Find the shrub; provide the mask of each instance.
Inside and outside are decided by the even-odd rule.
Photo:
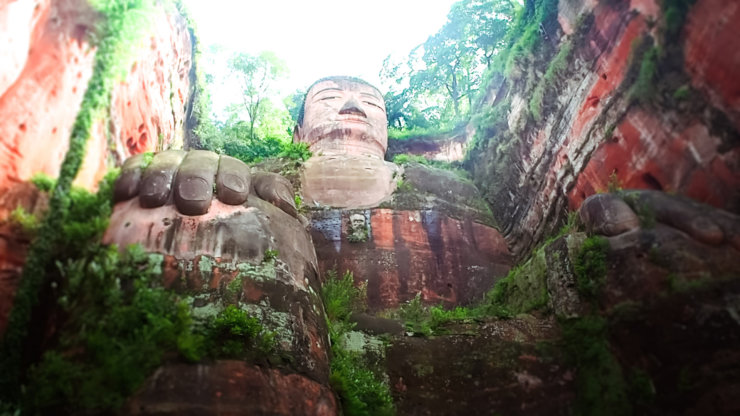
[[[338,393],[345,414],[354,416],[375,415],[393,415],[394,411],[390,388],[386,382],[367,366],[361,354],[344,349],[341,340],[344,335],[353,328],[354,324],[350,322],[350,315],[354,312],[364,311],[366,307],[366,286],[355,287],[352,273],[347,271],[340,279],[335,271],[329,271],[325,282],[322,288],[322,296],[327,314],[331,345],[332,357],[330,364],[330,382],[333,388]]]
[[[575,261],[574,268],[576,276],[577,289],[580,295],[588,299],[595,299],[600,295],[602,287],[605,283],[607,270],[606,260],[609,249],[609,243],[606,238],[599,236],[592,236],[585,240]]]

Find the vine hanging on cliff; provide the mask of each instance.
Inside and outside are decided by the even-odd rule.
[[[155,6],[154,0],[90,0],[90,5],[101,14],[100,23],[91,37],[97,48],[92,76],[89,82],[71,132],[69,147],[61,166],[60,173],[49,202],[49,209],[40,227],[38,236],[31,245],[0,350],[0,402],[17,403],[21,389],[23,369],[23,353],[32,311],[39,301],[39,294],[46,282],[46,269],[52,259],[54,248],[59,242],[59,232],[70,208],[69,195],[72,183],[81,166],[92,126],[97,121],[105,118],[113,85],[129,65],[136,46],[143,37],[143,28],[147,26],[148,17]]]

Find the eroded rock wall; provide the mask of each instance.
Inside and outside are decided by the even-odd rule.
[[[666,4],[651,0],[605,2],[572,0],[556,2],[537,2],[537,7],[557,2],[557,11],[541,24],[540,40],[534,50],[514,59],[502,76],[494,76],[479,111],[498,115],[491,124],[481,125],[468,162],[476,181],[490,203],[515,256],[521,258],[561,224],[569,210],[575,210],[586,197],[611,187],[654,189],[677,193],[735,212],[740,211],[740,128],[738,114],[740,79],[732,75],[738,66],[738,37],[731,34],[740,21],[737,4],[710,0],[699,0],[689,8],[684,20],[673,11],[666,15]]]
[[[0,192],[5,192],[15,184],[26,180],[39,171],[56,177],[68,145],[70,132],[92,73],[95,50],[92,33],[101,16],[83,0],[10,0],[0,4],[0,41],[4,45],[0,53],[0,132]],[[172,8],[161,7],[150,18],[149,34],[140,50],[134,53],[134,61],[126,76],[115,86],[107,120],[101,120],[93,127],[84,164],[77,178],[77,185],[93,189],[108,169],[132,154],[183,146],[183,122],[190,93],[189,73],[192,63],[192,42],[185,19]]]

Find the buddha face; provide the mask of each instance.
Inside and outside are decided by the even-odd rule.
[[[314,153],[337,154],[372,155],[383,159],[387,146],[387,120],[384,100],[380,93],[372,86],[347,79],[339,78],[319,82],[311,87],[306,96],[302,124],[296,127],[294,134],[294,142],[306,142]]]

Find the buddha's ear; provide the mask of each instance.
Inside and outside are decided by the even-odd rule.
[[[300,125],[296,125],[294,128],[293,133],[293,141],[294,143],[298,143],[302,137],[302,131]]]

